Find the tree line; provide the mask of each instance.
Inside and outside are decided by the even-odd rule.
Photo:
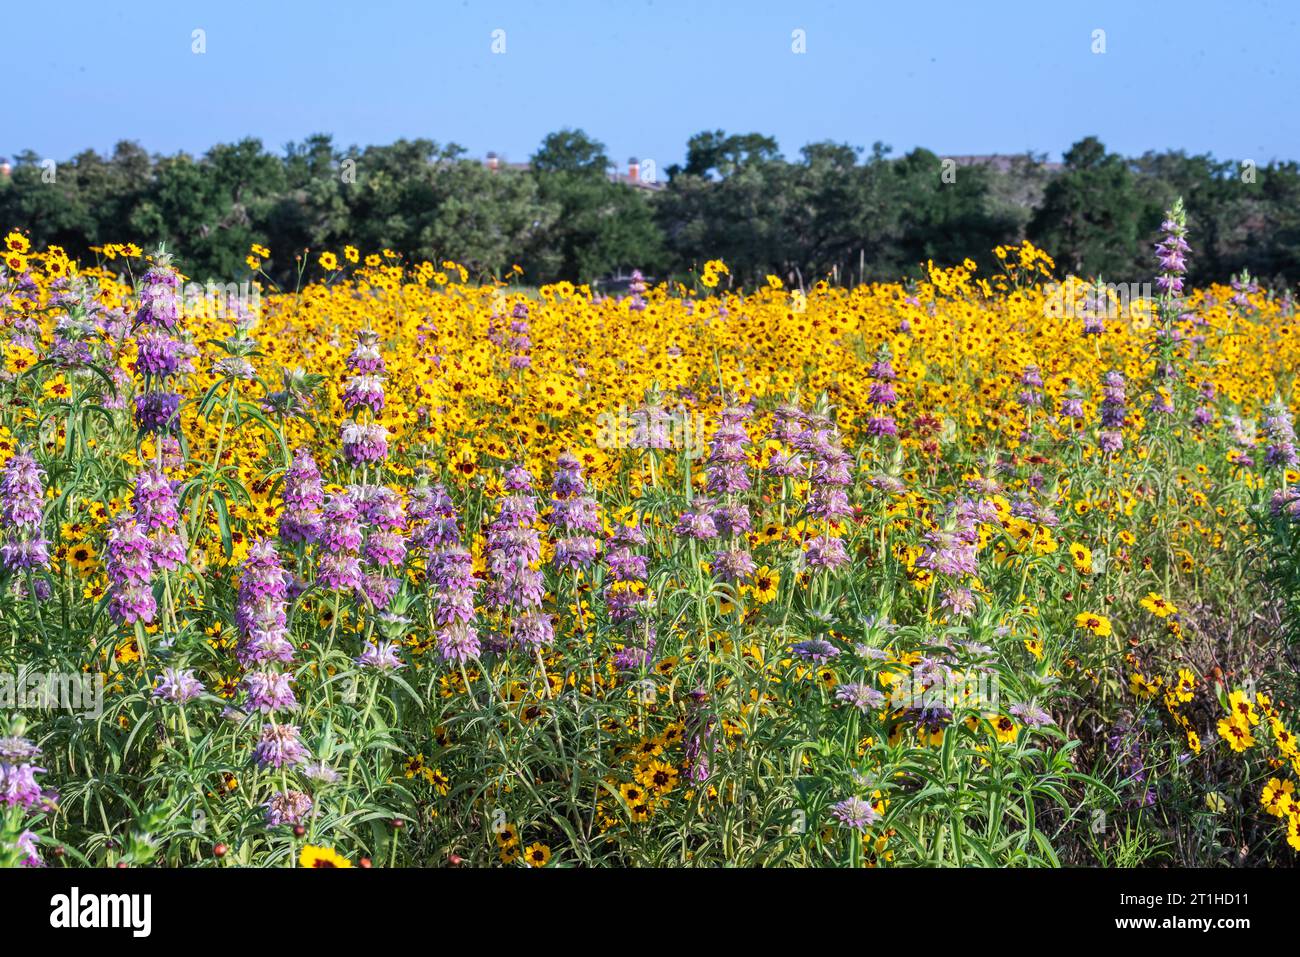
[[[608,175],[612,165],[604,145],[577,129],[548,135],[527,164],[489,166],[458,147],[420,139],[342,150],[326,135],[314,135],[275,154],[255,138],[215,146],[203,155],[151,155],[134,142],[120,142],[109,157],[89,149],[58,165],[24,151],[0,181],[0,227],[26,229],[36,244],[59,244],[72,256],[109,242],[167,243],[194,278],[228,281],[247,275],[245,259],[253,242],[272,248],[271,275],[292,286],[297,255],[352,245],[365,252],[390,249],[417,260],[455,259],[483,276],[503,274],[518,264],[529,283],[594,280],[638,268],[650,276],[686,278],[706,259],[722,258],[731,269],[730,281],[752,285],[771,273],[800,284],[828,277],[843,283],[915,277],[926,260],[948,265],[969,258],[990,266],[992,247],[1028,239],[1055,256],[1059,272],[1123,282],[1150,277],[1153,244],[1163,213],[1177,195],[1185,198],[1193,239],[1192,282],[1221,281],[1244,269],[1276,285],[1300,278],[1300,170],[1295,162],[1251,163],[1169,151],[1128,158],[1109,152],[1094,136],[1079,140],[1056,165],[1032,154],[956,162],[919,147],[897,158],[880,142],[867,149],[831,142],[812,143],[788,159],[771,136],[710,131],[690,138],[684,162],[663,170],[661,189],[639,189]]]

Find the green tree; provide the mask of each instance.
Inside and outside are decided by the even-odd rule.
[[[643,268],[656,272],[663,264],[663,241],[645,192],[610,180],[608,173],[610,164],[604,145],[579,130],[563,130],[548,135],[531,158],[530,166],[540,202],[553,213],[547,227],[538,231],[529,250],[527,274],[531,281],[547,282],[562,278],[589,282],[615,269]]]
[[[1144,244],[1159,223],[1160,207],[1140,191],[1135,173],[1126,159],[1106,152],[1104,145],[1091,135],[1073,145],[1065,155],[1065,169],[1046,186],[1043,202],[1028,225],[1028,238],[1051,253],[1061,269],[1079,275],[1099,275],[1117,280],[1136,279],[1150,271],[1149,250]]]

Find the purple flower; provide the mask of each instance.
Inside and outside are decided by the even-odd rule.
[[[514,618],[512,622],[512,639],[517,646],[529,652],[536,651],[551,644],[554,639],[553,628],[549,617],[539,609],[530,609]]]
[[[832,816],[847,828],[860,831],[865,831],[877,820],[877,814],[873,806],[868,802],[855,796],[832,805],[830,809]]]
[[[742,548],[730,548],[718,552],[714,558],[713,569],[714,574],[720,581],[734,583],[741,581],[750,575],[755,570],[755,564],[749,550]]]
[[[1185,215],[1181,198],[1179,198],[1161,226],[1162,234],[1161,240],[1155,247],[1161,272],[1157,277],[1157,287],[1164,293],[1174,298],[1181,296],[1187,265],[1186,256],[1191,250],[1185,239],[1187,232]]]
[[[337,783],[343,778],[339,773],[322,762],[316,761],[305,765],[300,769],[301,773],[310,780],[325,784]]]
[[[149,332],[140,335],[137,340],[137,358],[135,364],[136,374],[162,377],[173,375],[180,371],[182,366],[179,343],[165,334]]]
[[[1120,428],[1124,424],[1127,406],[1126,385],[1123,375],[1117,371],[1109,371],[1103,379],[1103,398],[1100,409],[1101,415],[1101,423],[1104,428]]]
[[[1278,400],[1268,406],[1262,424],[1267,442],[1265,457],[1266,465],[1279,468],[1294,468],[1297,464],[1296,438],[1291,413],[1285,404]]]
[[[44,473],[30,453],[24,450],[14,454],[6,464],[0,484],[0,517],[3,521],[5,542],[0,552],[5,567],[11,570],[49,567],[48,543],[41,530],[44,513]]]
[[[956,530],[939,528],[928,531],[925,537],[926,542],[923,553],[917,561],[917,565],[939,574],[955,577],[976,574],[976,544]]]
[[[368,570],[362,573],[359,584],[353,587],[354,593],[359,601],[363,600],[367,601],[377,609],[387,609],[401,586],[401,580],[391,576],[387,576],[378,571]]]
[[[959,618],[964,618],[970,615],[975,609],[975,597],[969,588],[949,588],[944,591],[940,606],[946,608]]]
[[[127,624],[153,622],[157,608],[150,584],[153,568],[153,543],[136,520],[122,516],[109,529],[106,559],[106,568],[111,587],[110,612],[120,623]]]
[[[154,571],[171,570],[183,564],[187,558],[184,541],[177,531],[180,519],[177,505],[176,484],[157,469],[146,469],[137,475],[133,505],[136,522],[150,534],[150,557]]]
[[[350,552],[357,552],[361,547],[363,536],[359,510],[350,491],[331,495],[325,502],[322,517],[322,530],[318,540],[321,546],[327,553]]]
[[[290,674],[271,671],[250,671],[244,676],[243,687],[246,693],[245,708],[259,710],[266,715],[278,710],[294,710],[299,706],[291,686],[294,680]]]
[[[321,555],[317,567],[317,581],[324,588],[331,591],[351,591],[362,587],[363,576],[359,558],[355,554],[339,553]]]
[[[849,559],[844,544],[840,539],[828,536],[818,536],[808,542],[805,557],[808,567],[816,571],[824,571],[836,569],[847,563]]]
[[[883,406],[889,406],[897,403],[897,396],[892,383],[884,381],[872,382],[868,394],[868,404]]]
[[[561,539],[555,542],[552,564],[556,569],[582,569],[590,567],[596,560],[599,550],[599,541],[591,536],[575,536],[570,538]]]
[[[701,509],[697,511],[687,510],[682,512],[674,529],[674,534],[697,540],[708,540],[718,537],[718,531],[712,515],[706,510]]]
[[[49,564],[48,543],[42,538],[29,538],[6,542],[0,549],[0,555],[6,568],[13,570],[47,568]],[[38,591],[43,586],[49,587],[47,582],[41,580],[36,583]]]
[[[711,774],[711,755],[721,746],[714,736],[716,719],[709,705],[710,701],[708,693],[700,687],[689,693],[684,733],[684,758],[688,767],[687,777],[700,784],[708,780]]]
[[[383,461],[388,455],[388,431],[381,423],[366,424],[350,421],[343,425],[341,432],[342,447],[345,458],[352,465],[376,464]]]
[[[170,259],[165,253],[156,257],[155,264],[144,274],[138,287],[139,307],[136,316],[136,324],[147,329],[174,330],[180,314],[179,301],[180,276],[170,264]]]
[[[367,560],[376,566],[397,568],[404,562],[406,555],[406,538],[398,531],[381,529],[373,532],[366,538],[365,553]]]
[[[814,456],[812,489],[807,510],[809,515],[829,523],[835,523],[851,518],[852,511],[847,492],[852,483],[852,457],[841,447],[838,429],[832,426],[818,432],[815,441],[810,444],[810,453]]]
[[[827,662],[841,653],[840,649],[826,639],[816,638],[800,642],[794,645],[792,650],[795,655],[803,660],[818,664]]]
[[[36,773],[43,773],[44,769],[28,763],[14,764],[0,761],[0,804],[28,809],[41,802],[44,797],[43,791],[35,779]]]
[[[29,451],[24,450],[13,454],[4,467],[3,479],[0,479],[0,500],[4,524],[13,529],[31,530],[40,529],[44,512],[44,472]]]
[[[720,412],[720,422],[712,437],[706,467],[706,487],[711,495],[726,495],[747,491],[750,487],[746,459],[746,448],[750,443],[744,424],[751,414],[749,409],[741,407],[729,407]]]
[[[302,447],[295,452],[294,460],[286,473],[282,497],[284,506],[279,522],[280,536],[287,545],[306,544],[316,541],[322,530],[321,510],[324,504],[321,477],[309,449]]]
[[[509,493],[502,501],[501,508],[487,532],[487,562],[491,580],[487,593],[488,604],[493,608],[510,610],[512,641],[530,650],[552,643],[553,637],[550,621],[540,610],[544,589],[542,574],[535,566],[540,554],[540,540],[535,528],[536,508],[531,493],[531,478],[523,468],[513,467],[506,472],[504,484]]]
[[[838,700],[852,706],[862,713],[881,708],[885,702],[885,695],[877,689],[863,683],[846,683],[837,687],[835,695]]]
[[[181,704],[201,695],[205,690],[203,685],[195,676],[193,669],[164,668],[158,685],[153,692],[153,696],[172,703]]]
[[[512,319],[508,327],[511,335],[503,344],[514,353],[508,359],[509,367],[518,370],[531,367],[531,346],[528,305],[517,301],[512,310]]]
[[[655,646],[654,625],[646,616],[648,609],[644,597],[643,580],[647,577],[648,559],[636,551],[648,542],[644,532],[638,525],[616,524],[610,535],[606,560],[610,579],[605,591],[606,604],[611,622],[625,631],[629,643],[615,655],[615,665],[620,670],[636,670],[648,664]]]
[[[443,485],[418,485],[411,490],[407,513],[407,520],[412,529],[412,545],[431,550],[447,545],[458,543],[460,538],[455,505]]]
[[[300,740],[300,731],[297,725],[281,725],[268,723],[263,725],[260,740],[255,750],[255,759],[260,767],[278,769],[303,763],[309,756],[309,752]]]
[[[160,529],[173,529],[179,520],[175,484],[157,469],[146,469],[138,474],[135,481],[133,505],[136,520],[148,533]]]
[[[393,671],[403,667],[403,663],[398,656],[396,645],[390,641],[382,641],[378,643],[367,641],[361,655],[356,659],[356,663],[359,667],[385,671]]]
[[[748,507],[742,502],[734,502],[729,504],[722,504],[713,509],[711,514],[716,528],[719,534],[727,536],[739,536],[747,534],[751,529],[752,525]]]
[[[1039,727],[1053,724],[1053,718],[1046,710],[1032,703],[1013,703],[1009,710],[1011,715],[1019,719],[1026,725],[1030,727]]]
[[[346,410],[351,413],[360,408],[365,408],[376,414],[382,411],[385,406],[385,396],[382,376],[367,374],[354,375],[346,381],[343,394],[343,403]]]
[[[266,823],[268,827],[284,825],[298,825],[304,822],[313,809],[312,799],[304,793],[294,790],[288,790],[275,793],[265,805],[266,811]]]
[[[24,830],[19,835],[15,843],[15,848],[20,854],[24,855],[24,859],[20,862],[20,866],[30,868],[43,867],[44,863],[40,857],[37,847],[40,837],[30,830]]]
[[[346,363],[348,369],[355,373],[368,374],[381,373],[385,371],[385,363],[378,346],[378,335],[370,330],[363,330],[358,335],[354,348],[347,358]]]
[[[273,542],[268,539],[261,539],[250,545],[239,586],[235,620],[242,636],[236,655],[245,666],[272,661],[287,662],[292,659],[293,648],[288,638],[287,623],[287,599],[288,581]]]
[[[472,556],[456,543],[445,547],[430,557],[429,575],[437,596],[435,620],[439,653],[443,660],[461,664],[480,655],[480,643],[475,626],[474,594],[479,582],[472,573]]]
[[[874,416],[867,419],[866,431],[869,436],[876,437],[891,437],[897,435],[897,427],[895,419],[889,416]]]
[[[176,430],[178,423],[178,412],[181,396],[176,393],[164,391],[152,391],[136,397],[136,421],[139,428],[146,433],[172,432]]]
[[[42,750],[29,740],[19,735],[0,737],[0,805],[30,809],[38,804],[44,807],[50,803],[49,797],[35,780],[35,774],[44,773],[45,769],[30,763],[40,756]]]
[[[40,747],[36,745],[28,739],[17,735],[0,737],[0,762],[13,764],[26,763],[40,756],[42,752]]]
[[[549,522],[557,534],[552,565],[558,569],[582,570],[593,564],[599,550],[599,542],[594,536],[600,532],[597,503],[588,493],[579,461],[569,453],[564,453],[557,460],[557,466],[552,486],[554,498]]]

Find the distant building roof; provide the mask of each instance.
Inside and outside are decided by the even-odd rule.
[[[626,171],[614,171],[609,174],[610,181],[646,191],[658,191],[664,189],[665,184],[657,179],[647,181],[641,174],[641,163],[634,158],[629,161]],[[494,152],[489,152],[484,160],[484,165],[491,169],[509,169],[524,172],[531,169],[531,164],[527,162],[506,162]]]

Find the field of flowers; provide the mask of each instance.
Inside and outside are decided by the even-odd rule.
[[[998,249],[999,275],[931,264],[922,283],[729,290],[725,263],[706,263],[694,282],[602,297],[583,287],[475,280],[455,263],[404,263],[390,251],[312,253],[300,288],[240,300],[196,295],[168,256],[118,244],[80,265],[9,232],[0,277],[0,524],[0,693],[0,864],[60,866],[541,866],[1289,865],[1300,846],[1295,654],[1299,503],[1292,415],[1300,350],[1293,303],[1250,282],[1184,291],[1187,231],[1175,207],[1153,260],[1153,299],[1118,302],[1107,287],[1054,283],[1052,259],[1030,245]],[[102,678],[102,706],[87,714],[21,697],[44,675]],[[251,249],[253,277],[272,251]]]

